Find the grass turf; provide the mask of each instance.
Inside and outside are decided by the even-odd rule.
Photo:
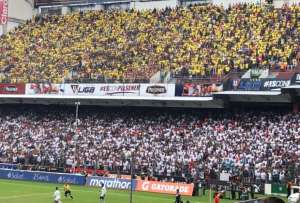
[[[59,188],[63,197],[63,185],[49,184],[45,183],[29,182],[22,181],[0,180],[0,203],[52,203],[53,199],[52,195],[56,186],[60,187]],[[71,188],[74,198],[73,200],[62,197],[62,203],[99,203],[99,189],[95,188],[91,188],[82,186],[71,186]],[[169,195],[159,194],[140,192],[133,192],[133,203],[174,203],[174,195]],[[108,190],[107,196],[106,203],[124,203],[129,202],[129,191],[112,190]],[[183,197],[184,203],[188,200],[192,203],[209,203],[209,196],[202,196],[200,197]],[[237,201],[234,201],[225,199],[221,199],[221,203],[233,203]]]

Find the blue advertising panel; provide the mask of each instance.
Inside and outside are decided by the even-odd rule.
[[[257,91],[261,90],[262,82],[261,80],[256,80],[246,79],[242,79],[239,84],[238,90],[239,88],[239,90],[252,91]]]
[[[86,186],[93,187],[100,187],[102,182],[107,188],[114,189],[131,190],[131,180],[127,179],[109,178],[104,177],[90,176],[92,177],[87,177],[86,182]],[[137,184],[136,180],[133,180],[133,190],[136,190],[136,186]]]
[[[84,185],[85,183],[85,177],[81,175],[68,174],[58,173],[45,172],[31,171],[16,170],[0,169],[0,178],[3,179],[25,180],[32,181],[46,182],[53,183],[66,183],[80,185]]]
[[[4,163],[0,163],[0,169],[17,169],[18,167],[18,165],[16,164],[10,164]]]

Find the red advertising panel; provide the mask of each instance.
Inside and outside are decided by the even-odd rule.
[[[25,84],[0,84],[0,94],[25,94]]]
[[[137,183],[136,191],[140,191],[157,193],[172,194],[176,194],[176,190],[179,189],[181,195],[192,196],[194,185],[194,184],[175,183],[169,182],[149,181],[138,180]]]
[[[8,20],[8,0],[0,0],[0,25],[2,24],[6,24]]]

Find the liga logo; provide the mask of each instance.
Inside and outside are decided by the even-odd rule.
[[[95,87],[92,87],[88,86],[84,87],[77,85],[71,85],[71,88],[74,94],[93,94],[95,90]]]
[[[180,193],[183,195],[191,196],[193,192],[193,188],[194,186],[193,184],[175,183],[168,182],[150,181],[145,181],[139,180],[141,181],[137,181],[137,191],[142,191],[158,193],[172,194],[176,194],[177,189],[179,189]]]

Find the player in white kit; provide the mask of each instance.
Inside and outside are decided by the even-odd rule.
[[[105,186],[104,183],[101,183],[100,198],[100,203],[105,203],[105,198],[107,191]]]
[[[61,203],[61,194],[57,186],[56,189],[53,195],[54,199],[54,203]]]

